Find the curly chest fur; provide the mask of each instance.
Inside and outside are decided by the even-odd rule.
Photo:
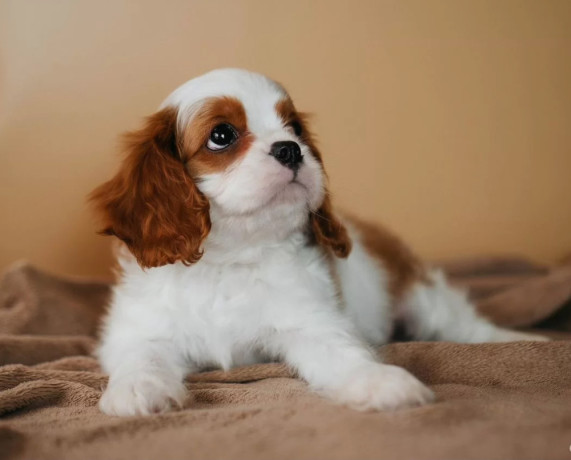
[[[265,352],[262,345],[266,336],[280,330],[286,330],[297,322],[299,317],[311,304],[330,305],[333,310],[339,306],[336,286],[327,260],[319,248],[281,247],[261,252],[258,258],[247,263],[216,264],[203,260],[191,266],[174,264],[142,271],[135,262],[123,261],[124,277],[115,289],[115,308],[110,312],[111,316],[129,316],[134,330],[155,336],[157,340],[171,340],[184,351],[189,364],[198,367],[213,366],[225,368],[256,362],[264,359]],[[109,318],[107,325],[112,328],[114,322]]]

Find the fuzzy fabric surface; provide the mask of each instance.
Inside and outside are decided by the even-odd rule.
[[[0,459],[128,459],[132,458],[271,459],[569,459],[571,439],[571,340],[571,289],[571,263],[549,268],[516,258],[480,258],[439,264],[455,283],[468,289],[481,312],[499,324],[512,327],[540,327],[556,340],[552,342],[466,345],[449,343],[393,343],[378,349],[384,361],[405,367],[434,390],[438,401],[430,406],[393,412],[359,412],[336,405],[312,393],[281,364],[263,364],[226,371],[211,371],[188,377],[189,396],[182,411],[147,417],[116,418],[101,414],[96,406],[107,379],[90,353],[96,342],[97,326],[109,294],[109,283],[56,277],[27,264],[17,264],[6,272],[0,284]]]

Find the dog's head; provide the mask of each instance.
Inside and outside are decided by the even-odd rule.
[[[179,261],[190,265],[200,259],[205,241],[211,232],[220,238],[233,239],[233,231],[242,236],[249,233],[255,238],[284,238],[295,232],[305,231],[309,241],[322,246],[340,257],[346,257],[350,250],[350,241],[343,226],[332,213],[321,155],[315,146],[305,116],[297,111],[291,99],[282,86],[262,75],[238,69],[224,69],[211,72],[187,82],[173,92],[163,103],[159,111],[149,117],[143,128],[127,135],[127,156],[116,176],[96,189],[91,196],[105,223],[104,233],[116,236],[125,242],[142,267],[155,267]]]

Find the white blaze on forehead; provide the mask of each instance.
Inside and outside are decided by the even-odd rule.
[[[284,88],[264,75],[240,69],[219,69],[190,80],[179,87],[168,96],[162,104],[160,108],[171,106],[179,108],[178,119],[178,126],[181,131],[190,121],[193,115],[199,108],[204,100],[214,97],[234,97],[242,103],[246,113],[249,131],[259,134],[281,128],[282,122],[275,109],[276,103],[288,96]]]

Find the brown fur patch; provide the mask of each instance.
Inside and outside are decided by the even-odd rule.
[[[275,110],[282,119],[285,125],[287,125],[298,119],[298,113],[291,99],[285,98],[277,102],[275,106]]]
[[[202,255],[200,247],[210,230],[209,202],[198,189],[184,166],[176,133],[177,109],[166,108],[149,117],[144,127],[126,135],[126,156],[117,174],[110,180],[93,191],[90,198],[104,222],[102,233],[116,236],[125,242],[142,267],[153,267],[181,261],[188,264],[198,261]]]
[[[185,133],[183,137],[183,158],[191,175],[196,178],[204,174],[214,173],[223,171],[247,151],[253,140],[253,136],[248,130],[246,113],[241,102],[235,98],[229,97],[218,97],[207,100],[193,117],[189,125],[185,129]],[[232,124],[238,135],[238,139],[225,150],[218,152],[214,152],[207,149],[206,144],[213,128],[222,123]]]
[[[397,237],[381,225],[363,221],[352,216],[347,216],[347,220],[353,225],[361,236],[361,240],[363,245],[373,257],[377,258],[386,269],[389,275],[389,284],[388,288],[391,295],[397,299],[416,281],[428,281],[425,267],[421,260]]]
[[[320,208],[316,211],[310,214],[310,229],[313,240],[313,242],[333,252],[337,257],[344,258],[348,256],[352,246],[351,241],[345,228],[334,213],[329,192],[327,188],[324,200]],[[323,167],[323,161],[322,156],[316,145],[314,138],[308,126],[308,116],[297,111],[289,98],[279,100],[276,106],[276,110],[283,120],[285,124],[291,125],[297,123],[301,129],[300,138],[310,149],[312,153]]]

